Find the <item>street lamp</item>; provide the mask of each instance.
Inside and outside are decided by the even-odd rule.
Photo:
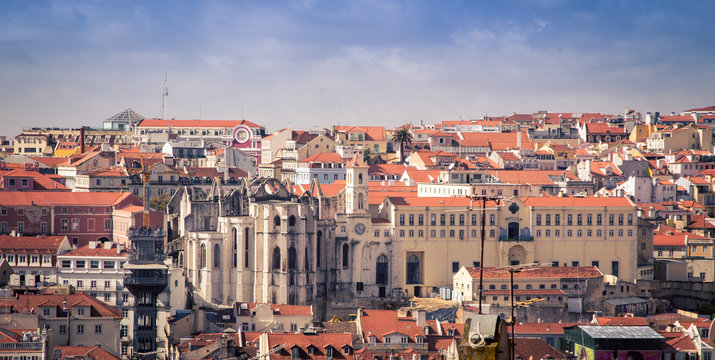
[[[482,205],[481,228],[481,237],[480,260],[480,272],[479,295],[479,314],[482,314],[483,280],[484,258],[484,254],[486,218],[486,202],[489,200],[494,201],[499,204],[500,197],[489,196],[483,195],[472,195],[471,198],[472,201],[476,200],[481,201]]]

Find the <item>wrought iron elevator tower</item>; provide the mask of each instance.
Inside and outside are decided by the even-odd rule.
[[[164,250],[164,242],[165,232],[161,229],[152,229],[148,227],[143,227],[139,229],[133,229],[129,231],[129,238],[131,245],[131,251],[128,256],[128,263],[125,267],[127,271],[124,280],[124,285],[134,296],[134,348],[133,359],[156,359],[157,350],[157,297],[168,284],[168,269],[164,262],[165,257]]]

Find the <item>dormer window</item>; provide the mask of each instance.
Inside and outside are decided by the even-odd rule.
[[[374,336],[369,336],[369,343],[370,345],[374,345],[376,342],[376,337]]]
[[[327,359],[332,359],[333,355],[333,350],[332,346],[327,346],[325,349],[326,360]]]
[[[351,351],[351,350],[350,346],[346,345],[342,347],[342,353],[346,355],[349,355]]]
[[[310,355],[314,355],[316,353],[316,349],[313,345],[309,345],[307,349],[308,350],[308,354]]]
[[[296,346],[294,346],[291,350],[291,358],[294,360],[298,359],[299,355],[299,348]]]
[[[416,339],[416,343],[419,344],[423,344],[424,342],[424,338],[420,336],[419,335]]]
[[[384,343],[386,344],[390,344],[391,342],[391,338],[387,337],[384,338]]]

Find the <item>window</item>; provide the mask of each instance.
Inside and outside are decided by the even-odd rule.
[[[610,226],[614,225],[614,214],[609,214],[609,225],[612,225]]]
[[[587,214],[586,221],[587,225],[590,226],[592,225],[592,214]]]
[[[61,265],[62,268],[71,268],[71,261],[69,260],[62,260]]]
[[[405,216],[404,214],[400,214],[399,217],[399,224],[400,226],[404,226],[405,224]]]
[[[476,214],[472,214],[471,217],[471,225],[476,226],[477,224],[477,216]]]
[[[79,231],[79,219],[75,218],[73,219],[72,220],[72,225],[71,227],[72,231]]]
[[[86,266],[86,262],[83,260],[79,260],[77,261],[76,262],[76,268],[85,268]]]
[[[104,222],[104,229],[107,230],[111,230],[112,226],[112,222],[111,219],[105,219]]]
[[[459,217],[459,225],[462,226],[464,225],[464,214],[460,214]]]
[[[619,214],[618,217],[618,225],[623,225],[624,220],[624,216],[623,214]]]
[[[84,334],[84,325],[80,324],[76,326],[76,331],[77,329],[76,333],[79,334]]]
[[[419,214],[418,217],[418,225],[420,226],[424,225],[424,216],[423,214]]]
[[[114,269],[115,267],[115,262],[113,261],[104,261],[103,265],[105,269]]]
[[[216,268],[220,268],[221,262],[221,256],[220,245],[218,244],[214,244],[213,253],[213,267]]]
[[[95,280],[91,280],[90,285],[91,289],[96,289],[97,285],[97,281]]]
[[[272,264],[272,269],[275,270],[280,270],[281,266],[280,267],[281,257],[281,252],[279,247],[275,247],[273,251]]]
[[[572,214],[567,214],[567,224],[568,226],[572,226],[573,225],[572,222]]]
[[[495,216],[494,214],[490,214],[490,225],[493,226],[495,225]]]
[[[440,225],[442,226],[446,225],[446,216],[445,214],[441,214],[440,217]]]
[[[577,226],[582,226],[582,214],[577,214]]]
[[[111,281],[106,280],[105,282],[104,280],[104,289],[110,289],[111,287]]]
[[[536,217],[536,225],[538,226],[542,225],[542,218],[541,214],[537,214]]]
[[[18,234],[22,235],[24,232],[24,223],[23,221],[19,221],[17,224],[17,230]]]
[[[633,225],[633,214],[628,214],[627,226],[628,225]]]
[[[7,224],[7,223],[8,222],[4,221],[0,223],[0,234],[4,234],[3,235],[8,233]]]
[[[460,267],[459,262],[457,261],[453,262],[452,263],[452,272],[455,273],[459,271]]]
[[[40,230],[42,235],[46,235],[47,233],[47,222],[41,222],[41,230]]]
[[[95,327],[95,334],[101,334],[102,332],[102,325],[100,324],[96,324]]]
[[[452,226],[455,225],[455,216],[454,214],[450,214],[449,219],[450,217],[449,224],[450,225]]]
[[[430,217],[430,225],[435,226],[436,224],[436,214],[431,214]]]
[[[612,270],[611,274],[615,276],[619,276],[619,262],[617,261],[612,261]]]
[[[90,268],[95,269],[99,268],[99,261],[92,260],[94,261],[90,261]]]
[[[546,226],[550,226],[551,224],[551,216],[550,214],[546,214],[545,217],[545,224]]]
[[[555,214],[554,217],[554,225],[556,226],[560,226],[560,214]]]
[[[413,254],[408,257],[407,264],[407,284],[420,284],[420,261],[417,256]]]
[[[414,225],[414,214],[409,214],[409,225],[412,226]]]
[[[67,325],[62,324],[60,325],[59,326],[59,334],[66,334],[67,332]]]

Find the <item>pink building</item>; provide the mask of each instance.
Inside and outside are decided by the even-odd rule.
[[[115,210],[121,209],[131,205],[142,206],[142,201],[131,193],[117,192],[73,192],[51,191],[35,191],[19,192],[0,192],[0,234],[8,234],[13,232],[17,235],[63,235],[68,237],[72,245],[84,246],[91,241],[111,241],[113,237],[113,218]]]
[[[130,228],[139,228],[143,226],[143,208],[144,207],[132,204],[120,209],[115,209],[113,216],[113,240],[118,243],[123,244],[129,247],[128,232]],[[153,228],[165,228],[165,213],[157,210],[150,210],[150,217],[149,226]]]

